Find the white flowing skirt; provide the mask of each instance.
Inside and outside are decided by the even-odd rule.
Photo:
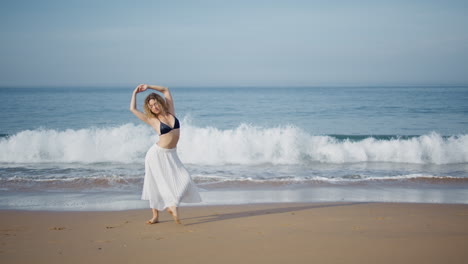
[[[168,207],[173,206],[178,206],[180,202],[189,203],[194,203],[201,202],[201,198],[198,192],[196,185],[194,184],[190,175],[178,157],[176,148],[169,149],[163,148],[155,144],[146,152],[145,163],[145,175],[141,200],[149,200],[150,207],[159,210],[163,210]]]

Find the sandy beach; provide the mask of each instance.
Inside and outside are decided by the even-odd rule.
[[[180,207],[181,225],[175,224],[167,211],[160,214],[160,223],[152,225],[144,224],[151,216],[150,210],[136,210],[105,212],[57,212],[1,210],[1,234],[0,263],[142,263],[155,262],[188,263],[468,263],[468,205],[431,204],[357,203],[295,203],[291,204],[270,204],[186,207]]]

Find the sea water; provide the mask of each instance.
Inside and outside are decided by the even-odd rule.
[[[177,115],[181,122],[181,136],[178,147],[179,156],[190,172],[200,191],[203,201],[202,205],[283,202],[351,201],[382,202],[468,203],[468,86],[446,87],[423,87],[171,87]],[[148,202],[140,200],[144,174],[144,155],[151,145],[158,141],[157,132],[134,117],[128,109],[133,87],[58,87],[11,88],[0,88],[0,208],[36,210],[118,210],[148,207]],[[143,99],[151,90],[137,95],[138,108],[142,109]]]

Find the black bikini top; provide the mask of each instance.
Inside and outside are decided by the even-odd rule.
[[[168,133],[174,129],[176,129],[180,128],[179,120],[173,115],[175,120],[174,123],[174,127],[172,128],[168,125],[160,121],[160,135],[162,135]]]

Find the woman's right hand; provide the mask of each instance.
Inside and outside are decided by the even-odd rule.
[[[135,90],[136,93],[142,92],[146,90],[148,87],[148,85],[146,84],[141,84],[137,86]]]

